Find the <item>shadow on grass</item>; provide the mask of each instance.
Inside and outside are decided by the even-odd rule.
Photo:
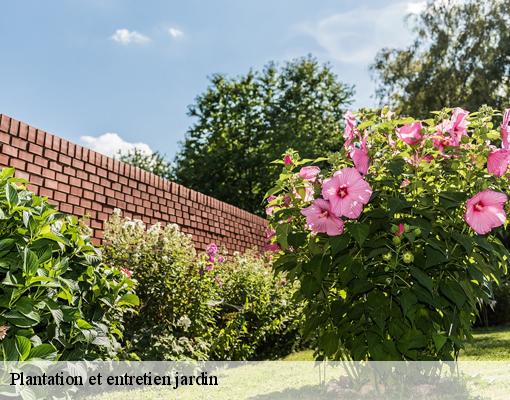
[[[281,391],[277,391],[265,394],[249,397],[250,400],[282,400],[305,399],[315,400],[334,399],[338,399],[338,394],[327,392],[325,386],[320,384],[318,385],[309,385],[303,386],[298,389],[291,389],[291,388]]]

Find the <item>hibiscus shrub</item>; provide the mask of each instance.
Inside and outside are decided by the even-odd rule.
[[[226,254],[214,244],[209,245],[206,253],[196,253],[190,236],[180,231],[177,225],[162,226],[157,224],[147,228],[143,222],[120,217],[120,212],[116,210],[106,225],[103,253],[108,262],[136,278],[138,295],[141,303],[140,312],[126,320],[126,336],[136,353],[144,360],[178,360],[187,359],[210,360],[240,360],[277,357],[288,354],[300,341],[299,331],[302,319],[302,304],[294,302],[293,297],[297,285],[286,283],[281,275],[274,276],[267,258],[251,252],[244,254]]]
[[[307,302],[305,332],[318,336],[316,354],[318,358],[365,360],[450,360],[456,358],[477,314],[477,304],[490,300],[490,288],[507,269],[508,251],[498,238],[506,223],[508,175],[507,168],[510,158],[510,147],[508,142],[510,110],[506,110],[500,129],[493,128],[501,114],[488,107],[484,107],[472,114],[458,108],[433,113],[433,118],[422,121],[399,117],[387,111],[364,110],[346,115],[343,150],[325,159],[301,160],[295,152],[289,151],[282,160],[283,170],[275,186],[267,195],[272,230],[268,248],[276,252],[275,270],[287,272],[290,277],[300,281],[300,294]]]

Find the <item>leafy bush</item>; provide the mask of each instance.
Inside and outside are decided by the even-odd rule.
[[[120,342],[123,332],[123,315],[139,302],[132,291],[133,281],[116,268],[111,268],[101,263],[100,253],[93,246],[76,218],[59,213],[42,198],[35,195],[26,189],[25,181],[13,177],[13,168],[4,168],[0,173],[0,340],[0,359],[5,360],[27,360],[36,358],[70,360],[115,358],[122,349]]]
[[[288,341],[281,351],[289,350],[298,338],[297,331],[300,308],[291,299],[294,289],[293,285],[281,285],[282,277],[274,277],[265,260],[253,254],[229,256],[220,253],[215,245],[210,246],[207,254],[196,254],[190,236],[182,233],[176,225],[161,227],[158,223],[148,228],[141,222],[122,218],[117,209],[106,224],[104,251],[105,259],[114,266],[131,269],[138,283],[137,292],[141,300],[140,313],[126,320],[126,335],[141,358],[145,360],[210,359],[248,359],[258,357],[262,354],[268,357],[276,355],[280,349],[274,346],[281,337]]]
[[[502,325],[510,323],[510,281],[508,275],[503,278],[503,280],[500,285],[493,285],[492,290],[493,300],[488,303],[481,303],[480,312],[476,325],[487,327],[487,326]]]
[[[357,115],[347,113],[343,151],[328,158],[314,160],[327,168],[321,169],[310,160],[300,160],[296,153],[289,151],[281,162],[283,170],[275,186],[268,194],[268,211],[272,216],[272,246],[278,253],[274,266],[277,271],[286,271],[301,283],[300,295],[307,300],[307,330],[318,334],[317,355],[335,359],[374,360],[449,360],[456,357],[476,318],[478,301],[490,301],[490,287],[506,271],[509,253],[498,237],[506,224],[508,176],[507,168],[510,161],[509,128],[510,110],[506,111],[499,131],[494,129],[493,118],[501,114],[485,106],[478,112],[470,114],[462,109],[446,109],[423,121],[399,117],[386,111],[361,110]]]

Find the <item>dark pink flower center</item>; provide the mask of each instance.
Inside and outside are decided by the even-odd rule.
[[[328,210],[324,210],[320,213],[319,218],[328,218],[329,216],[329,212]]]
[[[481,201],[477,203],[474,206],[475,211],[482,211],[484,207],[483,203]]]
[[[343,198],[348,195],[348,191],[346,186],[345,185],[341,185],[343,186],[340,186],[337,193],[339,197]]]

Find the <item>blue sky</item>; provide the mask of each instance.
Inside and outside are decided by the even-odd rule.
[[[373,105],[374,86],[367,69],[377,50],[384,46],[403,46],[410,42],[411,34],[404,21],[404,15],[418,11],[423,5],[423,1],[334,0],[242,0],[181,1],[157,0],[51,0],[3,1],[0,22],[0,45],[2,57],[0,64],[0,111],[37,127],[108,154],[117,149],[128,149],[136,145],[147,150],[159,150],[172,159],[187,128],[193,122],[186,115],[187,107],[208,85],[207,77],[214,73],[243,74],[251,68],[259,68],[271,60],[282,61],[305,55],[309,53],[332,64],[341,81],[356,85],[356,107]]]

